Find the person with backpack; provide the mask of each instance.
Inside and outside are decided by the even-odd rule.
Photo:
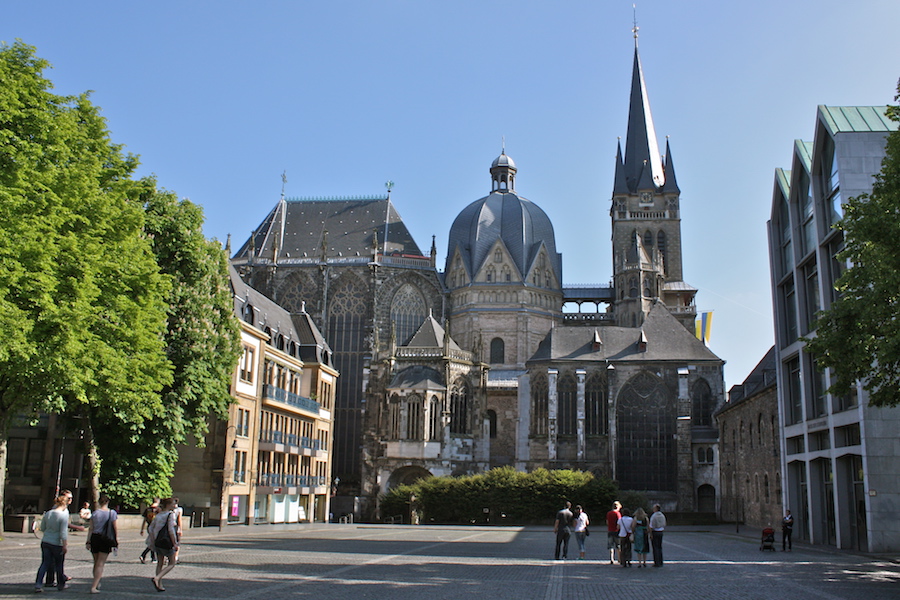
[[[99,593],[99,587],[105,565],[110,553],[117,549],[117,511],[108,508],[109,499],[105,494],[101,494],[98,503],[98,507],[93,513],[90,521],[89,538],[85,546],[93,554],[93,578],[90,593],[94,594]]]
[[[162,580],[176,565],[175,558],[179,545],[179,541],[177,533],[177,515],[175,511],[178,503],[172,498],[166,498],[161,503],[161,511],[154,518],[148,529],[148,546],[152,547],[156,554],[157,558],[156,574],[151,580],[155,589],[159,592],[166,591],[162,586]]]
[[[149,533],[149,528],[152,522],[160,510],[160,498],[153,498],[152,503],[144,510],[140,534],[144,535],[145,530]],[[150,554],[152,564],[157,562],[156,555],[149,543],[145,548],[140,556],[140,563],[145,563],[147,554]]]

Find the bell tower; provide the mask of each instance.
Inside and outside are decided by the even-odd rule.
[[[692,330],[696,311],[693,300],[696,290],[683,281],[680,217],[680,190],[676,182],[674,166],[668,141],[665,156],[660,154],[637,44],[637,27],[634,28],[635,46],[628,124],[624,157],[620,140],[617,151],[611,210],[613,253],[613,275],[615,290],[614,309],[618,326],[639,326],[655,301],[660,300],[688,329]]]

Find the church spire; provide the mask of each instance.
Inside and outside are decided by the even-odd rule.
[[[680,194],[680,189],[677,184],[675,174],[674,166],[669,143],[667,136],[666,142],[665,165],[665,171],[666,179],[662,191],[664,193],[670,192]]]
[[[621,140],[620,138],[617,147],[616,161],[613,195],[625,194],[629,194],[630,190],[626,179],[621,146]]]
[[[624,172],[625,178],[631,190],[635,192],[644,175],[644,181],[650,180],[657,187],[662,187],[665,183],[665,175],[651,113],[637,45],[637,30],[635,26],[635,46],[628,126],[625,149]]]

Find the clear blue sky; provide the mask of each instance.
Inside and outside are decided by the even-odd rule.
[[[632,58],[632,1],[294,1],[45,1],[4,3],[0,11],[0,41],[24,40],[55,66],[48,74],[61,94],[93,90],[93,101],[102,107],[115,141],[142,158],[141,174],[156,173],[161,185],[205,207],[207,235],[239,246],[279,198],[282,172],[287,170],[289,197],[366,195],[383,193],[386,180],[394,180],[393,202],[425,252],[435,234],[442,265],[451,221],[469,203],[489,193],[489,167],[505,135],[507,152],[518,164],[517,192],[540,205],[553,220],[567,284],[609,282],[611,272],[609,207],[617,136],[625,137]],[[641,56],[660,145],[669,135],[682,197],[684,280],[698,288],[698,309],[715,311],[710,348],[726,361],[727,386],[741,382],[773,342],[766,230],[776,167],[789,168],[793,140],[812,137],[817,105],[882,105],[892,102],[900,70],[900,3],[896,0],[758,0],[748,2],[645,0],[637,3]]]

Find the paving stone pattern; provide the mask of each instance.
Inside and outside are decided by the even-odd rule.
[[[603,599],[630,600],[675,599],[698,600],[779,598],[810,599],[897,600],[900,596],[900,565],[895,557],[874,557],[797,544],[791,553],[759,551],[759,541],[748,532],[740,534],[721,526],[705,530],[672,528],[664,539],[666,563],[663,568],[627,569],[609,564],[603,535],[588,537],[587,560],[552,561],[554,536],[550,528],[348,525],[285,525],[188,530],[179,565],[164,581],[166,592],[157,594],[150,581],[154,567],[136,560],[143,546],[136,532],[124,532],[118,556],[110,558],[98,598],[214,598],[242,600],[329,599],[380,600],[472,598],[558,600]],[[34,597],[33,582],[40,560],[39,540],[27,534],[9,534],[0,544],[0,599]],[[84,534],[72,534],[65,570],[74,578],[65,594],[88,594],[92,559],[83,546]],[[578,555],[573,538],[569,557]]]

